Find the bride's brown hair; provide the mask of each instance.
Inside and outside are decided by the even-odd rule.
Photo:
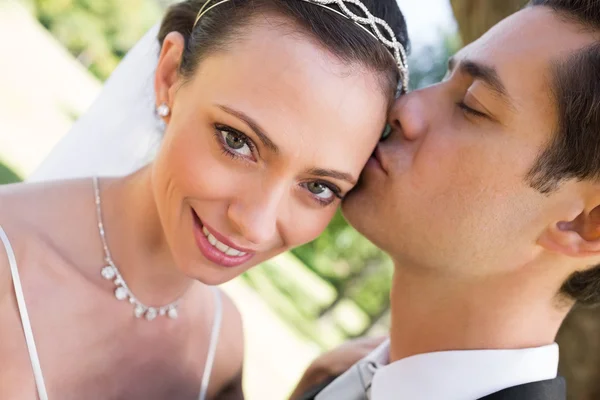
[[[399,73],[395,60],[388,49],[371,35],[352,21],[317,5],[300,0],[231,0],[215,7],[206,13],[194,27],[194,22],[205,0],[188,0],[171,6],[164,17],[158,37],[161,45],[167,34],[174,31],[178,32],[184,36],[186,44],[180,65],[180,74],[185,78],[191,77],[200,61],[212,53],[225,50],[232,43],[243,36],[247,26],[260,16],[278,16],[290,21],[290,34],[306,34],[346,64],[356,63],[381,75],[382,87],[394,94],[399,80]],[[395,0],[362,0],[372,14],[386,21],[395,33],[398,41],[407,49],[408,41],[405,21]]]

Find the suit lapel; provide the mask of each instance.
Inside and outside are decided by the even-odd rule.
[[[487,396],[479,400],[566,400],[566,384],[564,378],[558,376],[558,379],[536,382],[509,388]]]

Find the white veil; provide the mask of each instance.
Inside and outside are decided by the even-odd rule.
[[[160,49],[156,38],[159,28],[158,23],[137,43],[107,81],[99,96],[85,114],[79,118],[72,128],[56,146],[28,180],[33,181],[104,175],[124,175],[134,171],[152,160],[159,145],[163,128],[162,123],[155,114],[154,76]]]

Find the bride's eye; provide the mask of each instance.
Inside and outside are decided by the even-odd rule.
[[[380,141],[382,141],[386,139],[391,135],[392,131],[391,125],[387,124],[386,125],[380,139]]]
[[[323,205],[328,205],[332,203],[336,198],[343,198],[340,194],[340,190],[333,185],[328,184],[324,182],[316,181],[312,181],[301,184],[302,186],[308,190],[316,201]]]
[[[253,158],[254,143],[246,135],[232,128],[220,125],[215,126],[223,144],[224,150],[232,155],[248,158]]]

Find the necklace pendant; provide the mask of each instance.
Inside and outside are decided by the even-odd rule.
[[[115,297],[119,300],[124,300],[127,298],[128,292],[124,287],[118,287],[115,291]]]
[[[145,311],[145,309],[143,306],[139,305],[137,305],[134,310],[134,314],[136,318],[140,318],[144,315]]]
[[[116,272],[112,266],[108,265],[103,268],[101,272],[102,277],[107,280],[111,280],[115,278],[116,274]]]
[[[175,307],[171,307],[168,312],[167,314],[170,319],[177,319],[178,315],[178,312],[176,308]]]
[[[145,316],[146,320],[151,321],[155,319],[157,317],[158,313],[156,309],[152,307],[150,307],[146,312]]]

